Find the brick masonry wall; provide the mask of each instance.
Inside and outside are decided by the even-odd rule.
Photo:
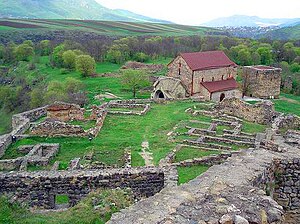
[[[99,170],[81,171],[54,171],[26,172],[0,173],[0,194],[9,194],[19,201],[28,202],[31,207],[38,207],[48,209],[53,209],[55,206],[55,196],[62,194],[68,195],[70,205],[73,206],[83,197],[93,190],[101,188],[131,188],[137,198],[148,197],[153,195],[161,190],[164,186],[164,172],[158,168],[132,168],[130,169],[114,169],[98,171]]]

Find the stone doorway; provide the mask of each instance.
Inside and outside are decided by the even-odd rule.
[[[164,93],[160,90],[157,90],[155,94],[155,98],[164,99],[165,97]]]
[[[224,100],[223,99],[225,98],[225,93],[221,93],[220,98],[220,102]]]

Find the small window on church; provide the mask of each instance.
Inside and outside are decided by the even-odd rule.
[[[181,62],[179,62],[179,68],[181,68]]]
[[[224,75],[222,75],[222,80],[224,80]]]
[[[214,81],[214,77],[212,77],[212,81]]]
[[[201,82],[204,82],[204,78],[203,77]]]
[[[178,75],[181,75],[181,69],[179,67],[178,71]]]

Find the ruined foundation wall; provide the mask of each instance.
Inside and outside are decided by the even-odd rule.
[[[268,101],[257,103],[253,105],[240,100],[236,98],[232,98],[230,99],[225,99],[217,105],[216,105],[215,109],[229,115],[235,116],[244,119],[248,121],[263,124],[267,124],[265,125],[271,124],[274,119],[279,113],[275,112],[274,106],[272,102]]]
[[[13,115],[12,120],[12,127],[13,129],[11,133],[4,135],[0,136],[0,158],[4,155],[6,150],[10,145],[12,142],[12,137],[16,135],[20,135],[24,133],[30,126],[30,122],[32,122],[40,118],[41,117],[46,115],[46,111],[47,107],[48,106],[43,107],[24,112],[19,114]]]
[[[274,187],[274,199],[286,210],[294,210],[300,208],[300,155],[299,158],[291,160],[284,160],[278,161],[277,169],[275,172],[276,181]]]
[[[157,168],[137,168],[133,169],[115,169],[99,171],[95,170],[85,171],[44,171],[27,173],[29,172],[0,173],[0,194],[13,194],[18,201],[28,202],[31,207],[37,206],[38,207],[47,209],[51,209],[55,207],[55,196],[61,194],[69,195],[70,206],[75,205],[81,199],[93,190],[101,188],[131,188],[135,196],[138,198],[151,196],[160,191],[164,186],[164,175],[163,171]]]

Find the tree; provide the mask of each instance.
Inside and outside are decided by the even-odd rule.
[[[250,51],[249,53],[249,50],[245,49],[240,49],[242,50],[239,50],[237,58],[239,62],[239,64],[244,66],[249,65],[252,63]]]
[[[144,70],[135,70],[127,69],[129,70],[125,70],[122,72],[121,81],[124,86],[132,91],[134,99],[136,96],[136,94],[138,90],[144,87],[146,87],[150,85],[149,78]]]
[[[75,52],[71,50],[67,50],[69,51],[65,51],[62,56],[64,64],[65,67],[69,69],[74,69],[75,67],[76,58],[77,56]]]
[[[137,54],[136,52],[134,59],[139,62],[145,62],[149,60],[149,56],[142,52],[138,52]]]
[[[270,65],[272,62],[272,58],[271,49],[268,47],[260,47],[257,49],[257,53],[260,55],[261,59],[261,63],[264,65]]]
[[[56,101],[66,101],[68,98],[65,90],[64,83],[57,81],[52,81],[50,82],[49,83],[46,92],[44,96],[44,100],[45,102],[50,104]]]
[[[0,60],[4,58],[5,49],[4,45],[0,44]]]
[[[95,59],[88,55],[80,55],[78,56],[77,56],[75,64],[76,64],[76,70],[81,73],[83,77],[86,77],[90,75],[95,71],[96,64]]]
[[[43,40],[41,41],[40,42],[38,46],[40,51],[40,54],[43,56],[49,55],[51,53],[50,42],[49,40]]]
[[[34,51],[33,47],[25,43],[20,45],[19,45],[15,48],[14,53],[17,59],[17,60],[22,61],[29,61],[29,58],[34,55]]]
[[[63,65],[63,60],[62,56],[65,50],[65,45],[63,44],[59,44],[61,45],[56,46],[53,51],[52,57],[50,58],[52,58],[52,62],[54,66],[58,67],[62,67]]]

